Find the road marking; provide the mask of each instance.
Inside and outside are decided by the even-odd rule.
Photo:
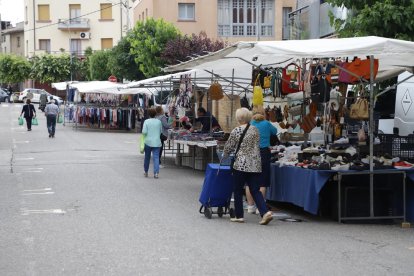
[[[167,257],[161,257],[160,260],[163,261],[167,261],[170,259]]]
[[[25,196],[30,195],[50,195],[55,193],[52,191],[50,192],[41,192],[25,193],[21,194]]]
[[[407,248],[410,250],[414,250],[414,247],[409,247],[411,248]]]
[[[16,144],[22,144],[26,143],[26,144],[30,142],[28,141],[18,141],[14,140],[13,143]]]
[[[36,171],[32,170],[34,171],[23,171],[20,173],[41,173],[44,171]]]
[[[7,104],[1,104],[0,106],[5,107],[9,107],[9,105]]]
[[[124,141],[124,143],[130,144],[134,144],[138,142],[136,141]]]
[[[16,158],[13,160],[17,161],[32,160],[36,159],[32,157],[28,157],[26,158]]]
[[[23,209],[25,210],[21,210],[22,215],[37,214],[64,214],[67,212],[61,209],[53,209],[37,210],[33,210]]]
[[[39,189],[27,190],[23,190],[23,192],[37,192],[46,191],[50,191],[53,189],[49,188],[45,188],[43,189]]]

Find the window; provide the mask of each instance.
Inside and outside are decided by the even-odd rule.
[[[38,5],[38,20],[41,21],[50,21],[50,14],[49,5]]]
[[[108,3],[104,3],[106,4],[100,4],[100,8],[101,18],[99,18],[105,20],[109,20],[113,19],[112,16],[112,4]]]
[[[77,23],[81,21],[81,17],[80,19],[81,13],[81,5],[79,4],[70,4],[69,7],[69,11],[70,21],[74,23]]]
[[[21,39],[19,35],[17,38],[17,47],[20,48],[21,46]]]
[[[101,41],[101,48],[102,50],[107,49],[111,49],[113,46],[113,39],[111,38],[102,38]]]
[[[289,13],[293,12],[291,7],[283,7],[283,18],[282,35],[282,39],[285,40],[289,39],[290,35],[289,20]]]
[[[71,39],[70,42],[70,50],[71,54],[76,55],[82,55],[82,48],[81,39]]]
[[[219,36],[273,36],[274,22],[274,0],[218,0],[218,32]],[[258,30],[260,30],[259,35]]]
[[[39,39],[39,48],[40,50],[44,50],[46,53],[50,53],[51,50],[50,39]]]
[[[181,20],[195,20],[195,4],[193,3],[179,3],[178,6],[178,19]]]

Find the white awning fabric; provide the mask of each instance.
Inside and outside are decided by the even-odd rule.
[[[180,64],[168,67],[163,70],[170,72],[178,70],[199,69],[210,70],[214,69],[215,72],[222,72],[227,76],[231,76],[231,69],[237,69],[236,76],[239,78],[242,71],[250,67],[249,74],[251,73],[251,64],[245,62],[244,67],[242,60],[245,60],[256,65],[264,65],[283,64],[303,58],[315,58],[348,57],[352,59],[355,55],[362,58],[372,55],[379,60],[379,72],[407,68],[412,68],[414,65],[414,42],[371,36],[367,37],[363,37],[332,39],[297,40],[277,41],[240,42],[232,46],[228,47],[226,51],[227,55],[223,56],[223,52],[219,52],[208,55],[206,58],[199,58]]]

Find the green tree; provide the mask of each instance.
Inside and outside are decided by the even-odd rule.
[[[335,28],[340,37],[366,36],[371,35],[414,41],[414,0],[327,0],[327,2],[339,7],[344,7],[349,11],[347,19],[343,19],[335,18],[331,13],[331,23]]]
[[[19,83],[25,81],[29,76],[30,69],[30,65],[28,61],[24,58],[19,56],[6,54],[0,54],[0,83]]]
[[[92,48],[88,46],[85,50],[84,56],[80,57],[74,57],[72,66],[73,80],[82,81],[87,81],[91,80],[90,67],[90,56],[92,56],[93,52]]]
[[[31,60],[31,70],[30,77],[35,80],[41,83],[49,83],[66,81],[70,79],[71,69],[71,60],[69,54],[54,55],[48,54],[44,54],[46,55],[34,56]]]
[[[139,69],[139,65],[135,62],[135,56],[130,52],[131,46],[128,37],[124,37],[119,41],[117,45],[113,48],[109,57],[108,66],[110,71],[114,75],[119,79],[136,80],[144,79],[145,77]]]
[[[135,57],[136,64],[139,64],[139,68],[147,78],[158,75],[161,71],[161,68],[165,66],[165,61],[160,57],[163,51],[167,42],[174,39],[179,36],[179,31],[170,23],[165,22],[161,19],[157,20],[151,18],[143,22],[137,22],[128,39],[131,44],[131,52]]]
[[[89,62],[90,80],[107,80],[108,78],[111,74],[111,72],[108,67],[108,63],[109,57],[111,54],[111,50],[100,50],[102,51],[97,51],[95,52],[88,58]]]

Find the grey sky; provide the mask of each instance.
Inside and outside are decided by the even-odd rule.
[[[24,1],[22,0],[0,0],[0,8],[1,20],[4,21],[11,21],[13,25],[24,20]]]

